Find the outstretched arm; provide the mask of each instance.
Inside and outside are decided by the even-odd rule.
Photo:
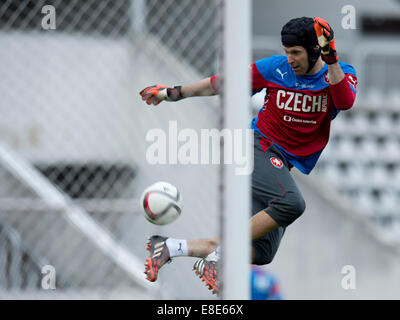
[[[188,85],[171,87],[164,86],[160,85],[156,85],[147,87],[140,92],[143,101],[145,101],[149,105],[157,105],[163,101],[178,101],[185,98],[200,96],[212,96],[218,94],[218,86],[217,88],[218,77],[209,77]]]
[[[215,83],[213,79],[216,77],[210,77],[188,85],[182,87],[182,96],[185,98],[189,97],[204,96],[212,96],[217,94],[218,93],[214,83]]]

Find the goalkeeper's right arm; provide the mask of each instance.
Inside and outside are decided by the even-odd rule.
[[[163,101],[178,101],[185,98],[200,96],[212,96],[218,94],[219,88],[219,76],[213,76],[188,85],[182,86],[169,87],[160,85],[155,85],[147,87],[140,92],[143,101],[145,101],[149,105],[157,105]]]

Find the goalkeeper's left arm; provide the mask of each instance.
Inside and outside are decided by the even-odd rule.
[[[336,108],[340,110],[345,110],[350,109],[353,105],[356,97],[355,90],[357,80],[355,76],[349,75],[345,75],[341,67],[338,62],[338,56],[336,50],[334,32],[330,25],[323,19],[319,17],[314,17],[314,27],[317,37],[319,45],[321,48],[321,57],[328,65],[328,71],[331,95]],[[351,80],[354,90],[350,86],[350,82]]]
[[[213,76],[188,85],[182,86],[177,86],[171,87],[160,85],[155,85],[144,88],[140,93],[143,101],[145,101],[149,105],[157,105],[163,101],[178,101],[185,98],[200,96],[212,96],[217,94],[219,89],[219,76]]]

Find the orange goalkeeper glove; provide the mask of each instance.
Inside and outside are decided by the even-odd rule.
[[[338,58],[335,47],[335,42],[333,29],[329,25],[325,20],[319,17],[314,17],[314,29],[317,35],[318,43],[321,48],[321,56],[324,61],[328,64],[333,64],[338,62]]]
[[[143,101],[145,101],[148,105],[152,104],[157,105],[163,101],[178,101],[184,98],[181,93],[181,86],[169,87],[164,86],[160,85],[154,85],[144,88],[140,93]]]

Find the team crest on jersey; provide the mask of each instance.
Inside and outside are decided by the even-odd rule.
[[[279,159],[275,157],[271,157],[270,160],[271,163],[274,167],[279,168],[279,169],[283,167],[283,162]]]

